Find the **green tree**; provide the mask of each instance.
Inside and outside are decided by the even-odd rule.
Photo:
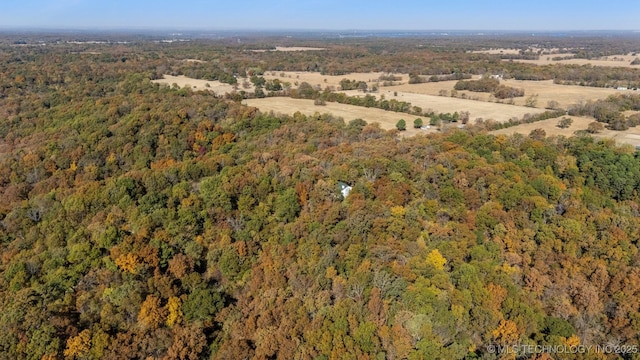
[[[220,293],[212,289],[196,288],[188,295],[187,299],[182,306],[184,316],[188,321],[199,320],[205,321],[208,320],[221,309],[224,305],[223,299]]]
[[[275,202],[275,215],[278,219],[282,221],[289,222],[293,221],[298,214],[301,209],[295,189],[286,189],[281,195],[280,194],[277,198]]]
[[[414,121],[413,126],[414,124],[414,128],[421,128],[423,125],[423,120],[420,118],[416,118]]]
[[[400,119],[396,124],[396,128],[401,131],[407,130],[406,129],[406,121],[404,119]]]

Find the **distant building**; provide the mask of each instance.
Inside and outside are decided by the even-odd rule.
[[[343,182],[339,181],[338,184],[340,191],[344,199],[345,198],[349,195],[349,194],[352,189],[352,187],[347,184]]]

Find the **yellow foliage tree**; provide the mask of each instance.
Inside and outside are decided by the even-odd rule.
[[[392,216],[396,217],[400,217],[399,218],[404,216],[406,212],[406,209],[402,206],[393,206],[395,207],[391,207],[390,211],[391,211]]]
[[[167,307],[168,315],[166,321],[166,326],[172,327],[173,325],[181,322],[183,315],[181,309],[181,300],[177,297],[173,296],[168,299]]]
[[[91,343],[91,335],[89,330],[84,330],[76,336],[69,338],[67,341],[66,349],[64,350],[64,354],[65,358],[73,359],[78,358],[82,358],[89,352]]]
[[[434,249],[427,255],[426,260],[427,264],[431,265],[435,268],[439,270],[443,270],[445,265],[447,261],[444,257],[439,251],[438,249]]]
[[[131,272],[129,273],[136,274],[137,272],[138,258],[135,254],[127,253],[128,254],[123,254],[118,257],[115,261],[115,263],[118,267],[124,271]]]
[[[568,347],[572,347],[580,345],[581,341],[579,337],[574,334],[574,335],[571,336],[563,341],[566,346]]]
[[[138,316],[138,320],[142,325],[153,329],[157,328],[166,316],[167,309],[160,306],[160,299],[152,295],[148,295],[144,302],[142,304]]]
[[[507,291],[503,286],[497,285],[493,283],[489,283],[487,286],[487,290],[491,296],[490,297],[490,304],[493,310],[499,310],[503,302],[507,296]]]
[[[326,270],[325,277],[328,279],[332,279],[336,277],[337,276],[337,272],[335,268],[333,266],[329,266]]]
[[[520,335],[516,323],[510,320],[501,320],[498,327],[491,332],[496,341],[501,344],[511,344],[515,342],[519,339]]]

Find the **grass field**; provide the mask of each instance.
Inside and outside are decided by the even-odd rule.
[[[532,131],[536,129],[541,129],[545,130],[547,136],[558,136],[560,135],[568,137],[573,136],[575,131],[587,129],[589,123],[594,122],[593,118],[584,117],[566,116],[573,120],[571,126],[565,129],[557,127],[559,119],[550,119],[528,124],[524,124],[490,132],[493,134],[503,134],[507,135],[516,134],[528,135]],[[634,146],[640,146],[640,127],[636,127],[623,131],[615,131],[606,129],[599,133],[591,136],[602,139],[607,138],[614,139],[617,143],[624,144],[628,144]]]
[[[267,50],[263,49],[251,50],[253,52],[261,52],[274,51],[287,52],[308,51],[319,51],[326,50],[326,48],[308,47],[288,47],[276,46],[275,49]]]
[[[481,101],[448,97],[444,96],[428,95],[415,92],[396,91],[393,86],[392,89],[384,88],[378,93],[373,95],[379,98],[382,94],[387,100],[394,99],[411,103],[414,106],[419,106],[425,111],[429,112],[429,110],[439,113],[451,113],[463,111],[469,111],[471,123],[477,118],[488,119],[492,119],[499,122],[503,122],[507,121],[513,117],[521,118],[526,114],[537,114],[545,111],[545,109]],[[352,96],[362,96],[362,93],[357,91],[346,91],[346,93]]]
[[[388,130],[396,128],[396,123],[401,119],[405,119],[407,126],[407,130],[401,133],[406,136],[411,136],[420,133],[425,133],[436,131],[435,129],[423,130],[413,128],[413,121],[416,117],[407,114],[376,109],[336,103],[328,103],[324,106],[314,105],[313,100],[299,99],[295,99],[284,97],[272,97],[274,98],[249,99],[242,101],[248,105],[259,108],[263,112],[268,112],[272,111],[276,113],[288,114],[290,115],[298,111],[306,115],[312,115],[315,113],[329,113],[342,118],[347,122],[359,118],[371,123],[379,123],[381,128]]]
[[[295,86],[295,82],[301,83],[306,82],[314,86],[319,86],[323,89],[328,86],[340,90],[340,85],[339,84],[341,80],[346,79],[360,81],[364,81],[368,83],[370,87],[377,82],[379,77],[384,74],[380,72],[372,73],[353,73],[345,75],[338,75],[334,76],[330,75],[325,75],[315,72],[285,72],[269,71],[264,73],[264,78],[268,80],[275,79],[289,82]],[[404,82],[408,81],[408,76],[404,74]]]
[[[638,54],[634,55],[633,53],[604,56],[599,58],[589,59],[573,59],[553,60],[554,57],[569,57],[574,56],[570,49],[551,49],[534,48],[525,49],[534,53],[540,53],[539,58],[535,60],[513,59],[515,60],[506,59],[502,61],[512,61],[539,65],[560,64],[584,65],[589,64],[593,66],[622,67],[636,68],[640,69],[640,65],[631,65],[635,58],[639,58]],[[520,49],[506,48],[497,48],[487,50],[473,51],[473,53],[481,53],[497,55],[516,55],[520,53]]]
[[[230,93],[234,91],[234,86],[229,84],[218,82],[220,81],[213,81],[190,78],[183,76],[174,76],[165,74],[162,79],[152,80],[153,83],[165,84],[166,85],[171,86],[175,84],[182,88],[183,87],[189,87],[195,90],[207,90],[212,91],[219,95],[223,95],[226,93]],[[249,91],[253,91],[253,87],[245,90]]]
[[[514,98],[514,104],[524,106],[528,97],[532,95],[537,95],[537,103],[536,107],[543,108],[552,100],[557,101],[560,107],[566,108],[574,104],[590,100],[603,99],[620,91],[609,88],[602,88],[568,85],[564,85],[554,84],[552,80],[542,81],[535,81],[513,80],[501,80],[503,85],[524,89],[525,97]],[[454,88],[457,81],[443,81],[418,84],[405,84],[397,86],[381,88],[384,90],[394,90],[419,94],[438,95],[441,90],[446,90],[448,95]],[[458,91],[458,97],[465,96],[470,99],[476,99],[487,102],[490,98],[490,94],[478,92]]]
[[[556,55],[543,55],[537,60],[512,60],[514,61],[539,65],[561,64],[585,65],[589,64],[593,66],[620,67],[624,67],[640,69],[640,65],[631,65],[631,63],[635,58],[640,57],[629,54],[625,55],[613,55],[595,59],[576,59],[556,60],[552,60],[554,56],[566,56],[571,54],[560,54]],[[510,61],[509,59],[504,61]]]
[[[612,89],[554,84],[552,81],[533,81],[505,80],[501,81],[504,85],[525,89],[525,96],[514,100],[514,105],[490,101],[490,94],[459,91],[457,97],[439,96],[443,89],[449,94],[457,81],[449,81],[415,84],[408,84],[408,74],[393,74],[403,77],[392,86],[380,87],[378,92],[370,94],[378,97],[383,96],[389,100],[394,99],[407,102],[420,107],[425,111],[434,111],[438,113],[469,111],[471,125],[479,118],[504,122],[514,117],[521,118],[526,114],[535,114],[545,111],[544,107],[552,100],[557,101],[560,107],[566,108],[576,103],[605,98],[620,91]],[[406,136],[435,131],[435,129],[422,130],[413,128],[413,121],[417,116],[372,108],[368,108],[329,102],[324,106],[314,105],[313,101],[283,97],[272,97],[260,99],[249,99],[244,101],[247,105],[256,107],[265,112],[271,111],[284,114],[292,114],[298,111],[307,115],[318,113],[329,113],[342,118],[347,122],[359,117],[370,123],[378,122],[383,129],[395,129],[397,121],[402,118],[407,122],[407,131],[401,133]],[[294,88],[296,83],[306,82],[320,88],[331,87],[339,91],[339,82],[343,79],[347,79],[367,82],[370,86],[377,84],[382,73],[355,73],[338,76],[332,76],[309,72],[268,72],[263,75],[267,79],[277,79],[290,82]],[[558,119],[551,119],[494,131],[495,134],[510,134],[517,133],[528,135],[533,129],[543,128],[548,136],[557,135],[572,136],[576,130],[585,130],[594,119],[582,117],[572,117],[573,123],[567,130],[557,127]],[[176,84],[181,87],[187,86],[195,90],[209,90],[221,95],[225,93],[234,91],[234,86],[216,81],[199,80],[180,76],[165,75],[163,79],[152,81],[170,86]],[[623,132],[606,130],[595,136],[605,138],[612,138],[619,142],[640,146],[640,129],[633,128]],[[523,106],[527,98],[532,95],[536,95],[537,102],[536,107]],[[345,91],[349,96],[364,96],[363,92],[355,90]],[[424,118],[423,123],[427,124],[429,119]],[[254,91],[250,88],[245,90]]]
[[[508,79],[500,82],[505,85],[524,89],[525,97],[514,98],[514,104],[524,106],[528,97],[532,95],[537,95],[537,108],[544,108],[552,100],[557,101],[560,107],[564,108],[583,101],[601,99],[620,91],[614,89],[554,84],[552,80],[542,81],[527,81]],[[355,73],[337,76],[322,75],[318,73],[304,72],[268,72],[263,76],[267,79],[278,79],[292,83],[297,82],[306,82],[316,87],[324,88],[328,86],[340,91],[339,81],[346,79],[367,82],[369,88],[376,84],[383,84],[378,79],[384,73]],[[457,81],[432,82],[417,84],[408,84],[408,74],[393,74],[401,78],[396,85],[379,87],[379,91],[387,97],[390,92],[396,91],[408,94],[438,95],[444,89],[449,95]],[[457,97],[466,96],[467,99],[475,99],[486,102],[490,101],[490,94],[477,92],[459,91]],[[349,92],[350,95],[357,95],[359,92]],[[478,79],[479,75],[473,78]]]

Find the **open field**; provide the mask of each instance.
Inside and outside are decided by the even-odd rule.
[[[595,66],[622,67],[640,68],[640,65],[631,65],[634,59],[640,58],[638,54],[634,55],[633,53],[606,56],[594,59],[575,59],[553,60],[554,57],[570,57],[576,55],[566,48],[562,49],[555,48],[547,49],[534,47],[530,47],[524,50],[526,51],[540,54],[539,59],[535,60],[515,59],[506,59],[502,61],[513,61],[538,65],[561,64],[565,64],[584,65],[589,64]],[[486,50],[472,51],[474,53],[479,53],[497,55],[516,55],[520,54],[521,50],[512,48],[494,48]]]
[[[508,48],[491,48],[493,49],[471,51],[471,53],[487,54],[498,55],[502,54],[517,55],[520,53],[520,49]]]
[[[419,106],[426,110],[430,109],[439,113],[469,111],[471,121],[477,118],[490,119],[502,122],[514,117],[520,118],[526,114],[541,113],[543,109],[520,106],[486,102],[416,93],[412,92],[396,91],[396,87],[383,87],[379,92],[371,95],[378,96],[383,95],[388,99],[409,102],[414,106]],[[395,123],[402,117],[408,119],[411,115],[385,111],[383,110],[329,103],[324,107],[315,106],[312,101],[299,101],[295,99],[277,97],[273,98],[260,99],[259,105],[253,105],[264,111],[272,111],[287,113],[298,111],[305,113],[313,113],[324,108],[323,112],[342,111],[335,114],[346,119],[365,118],[365,112],[369,110],[374,111],[366,116],[372,116],[383,125],[383,121],[393,121],[388,128],[395,128]],[[215,81],[193,79],[182,76],[175,76],[165,75],[164,79],[154,80],[154,82],[169,85],[176,84],[181,87],[188,86],[196,90],[209,90],[220,94],[233,91],[233,86]],[[327,79],[327,84],[339,83],[345,76],[325,76],[315,73],[298,73],[302,76],[296,81]],[[381,73],[363,73],[359,74],[349,74],[347,78],[362,81],[369,81],[366,79],[377,79]],[[363,92],[353,90],[344,92],[351,96],[362,96]],[[424,84],[402,86],[402,88],[413,89]],[[372,115],[390,113],[391,117],[385,115]],[[291,111],[290,106],[296,107]],[[396,97],[393,93],[398,92]]]
[[[250,50],[253,52],[258,52],[277,51],[285,52],[302,51],[319,51],[326,50],[326,48],[306,47],[288,47],[276,46],[275,49],[268,50],[262,49]]]
[[[382,88],[380,92],[372,95],[378,97],[382,95],[388,100],[394,99],[411,103],[412,106],[419,106],[425,111],[430,110],[439,113],[451,113],[463,111],[469,111],[471,123],[477,118],[492,119],[499,122],[503,122],[507,121],[513,117],[521,118],[526,114],[536,114],[546,111],[541,108],[536,108],[514,105],[510,105],[490,102],[423,94],[411,92],[396,91],[394,86],[394,90],[388,90],[388,88]],[[352,90],[344,92],[349,95],[354,96],[362,96],[362,92]]]
[[[521,118],[526,114],[536,114],[545,111],[544,107],[552,100],[557,101],[561,107],[565,108],[573,104],[590,100],[603,99],[620,91],[613,89],[553,84],[551,80],[541,81],[502,80],[504,85],[525,89],[525,97],[516,98],[513,105],[502,103],[490,102],[490,95],[486,93],[459,91],[457,97],[443,96],[437,95],[444,89],[449,95],[457,80],[416,84],[403,84],[379,88],[379,92],[370,94],[377,97],[383,96],[387,99],[408,102],[413,106],[419,106],[425,111],[433,111],[438,113],[469,112],[471,124],[479,118],[501,122],[507,121],[512,118]],[[317,112],[328,113],[344,118],[347,122],[360,117],[370,123],[377,122],[385,129],[395,129],[395,125],[399,119],[404,118],[407,122],[407,131],[402,135],[409,136],[426,131],[413,129],[412,124],[415,116],[407,114],[329,102],[324,106],[314,105],[312,100],[296,99],[285,97],[272,97],[260,99],[250,99],[245,102],[265,112],[273,111],[277,113],[290,114],[299,111],[307,115],[311,115]],[[307,82],[314,86],[339,88],[339,82],[344,78],[375,84],[382,73],[356,73],[339,76],[332,76],[309,72],[268,72],[263,75],[267,79],[277,79],[294,83]],[[506,134],[517,133],[528,134],[536,128],[542,128],[550,135],[572,136],[575,130],[585,130],[590,122],[595,121],[589,118],[573,117],[574,121],[571,127],[564,129],[557,128],[558,118],[502,129],[495,132]],[[152,81],[170,86],[176,84],[181,87],[188,86],[195,90],[208,90],[220,94],[234,91],[234,86],[216,81],[199,80],[180,76],[165,75],[163,79]],[[636,135],[633,129],[623,132],[606,130],[596,136],[613,138],[622,143],[640,145],[640,129]],[[537,107],[524,107],[527,96],[537,94]],[[356,90],[344,91],[350,96],[365,96],[363,92]],[[409,76],[395,74],[407,81]],[[253,87],[245,90],[253,92]],[[467,99],[459,98],[466,95]],[[422,119],[427,123],[429,119]]]
[[[527,98],[532,95],[537,95],[537,108],[544,108],[550,100],[558,101],[559,106],[564,108],[580,102],[590,100],[603,99],[620,91],[614,89],[554,84],[552,80],[542,81],[516,80],[510,79],[501,81],[502,84],[513,87],[525,89],[525,97],[514,98],[514,105],[524,106]],[[290,82],[306,82],[316,87],[324,88],[328,86],[340,90],[339,82],[344,79],[368,82],[369,89],[378,82],[379,77],[384,73],[355,73],[337,76],[324,75],[310,72],[266,72],[263,76],[267,79],[277,79]],[[397,81],[398,85],[379,87],[379,92],[389,98],[388,93],[395,91],[407,93],[430,95],[439,95],[441,90],[446,90],[448,95],[453,89],[458,80],[435,82],[430,82],[418,84],[408,84],[408,74],[393,74],[403,79]],[[464,96],[468,99],[475,99],[486,102],[490,101],[490,94],[478,92],[458,91],[458,97]],[[354,97],[359,92],[347,92]],[[472,78],[478,79],[479,75]],[[423,105],[413,104],[423,107]]]
[[[584,101],[590,100],[603,99],[620,91],[614,89],[608,88],[587,87],[574,85],[564,85],[554,84],[552,80],[540,81],[518,80],[509,79],[500,81],[503,85],[524,89],[525,97],[514,98],[514,104],[524,106],[528,97],[532,95],[537,95],[537,108],[544,108],[550,100],[557,101],[560,107],[566,108],[571,105]],[[448,95],[453,90],[457,81],[452,81],[434,82],[418,84],[405,84],[397,86],[381,88],[384,90],[390,89],[399,91],[422,94],[434,95],[438,95],[441,90],[446,90]],[[470,99],[477,99],[483,101],[489,101],[490,97],[489,93],[462,91],[458,91],[458,97],[465,96]]]
[[[234,91],[234,85],[218,82],[220,81],[213,81],[190,78],[183,76],[174,76],[164,74],[163,79],[151,80],[154,83],[164,84],[170,86],[176,84],[180,87],[189,87],[195,90],[207,90],[215,92],[216,94],[223,95],[226,93],[230,93]],[[249,91],[253,91],[253,87],[245,90]]]
[[[609,96],[621,92],[611,88],[605,88],[591,87],[572,85],[564,85],[554,84],[553,80],[541,81],[515,80],[510,79],[501,81],[501,84],[517,88],[521,88],[525,90],[525,97],[515,98],[515,103],[523,105],[528,97],[532,95],[537,95],[537,107],[545,107],[549,101],[553,100],[558,102],[560,107],[566,108],[571,105],[590,100],[604,99]]]
[[[561,64],[586,65],[589,64],[593,66],[620,67],[626,67],[640,69],[640,65],[631,65],[631,62],[636,58],[640,58],[640,56],[628,54],[624,55],[613,55],[596,59],[576,59],[556,60],[552,60],[554,56],[567,56],[571,54],[559,54],[555,55],[552,54],[548,55],[543,55],[537,60],[526,60],[514,59],[514,61],[538,65]],[[513,60],[503,60],[506,61],[511,61]]]
[[[208,62],[206,61],[205,61],[197,59],[185,59],[182,61],[186,62],[197,63],[203,64]]]
[[[569,128],[562,129],[557,126],[559,118],[549,119],[532,123],[524,124],[519,125],[497,130],[490,132],[493,134],[502,134],[506,135],[519,134],[527,135],[532,131],[539,128],[545,130],[547,136],[558,136],[560,135],[569,137],[573,135],[575,131],[582,130],[586,130],[589,124],[595,120],[587,117],[567,116],[573,120],[573,122]]]
[[[292,51],[319,51],[326,50],[326,48],[310,47],[288,47],[276,46],[274,51],[281,51],[285,52]]]
[[[545,130],[547,136],[558,136],[560,135],[568,137],[573,136],[575,131],[587,129],[589,123],[593,122],[594,118],[571,116],[566,116],[573,120],[571,126],[565,129],[557,127],[559,118],[545,120],[528,124],[523,124],[503,129],[492,131],[491,134],[502,134],[507,135],[518,134],[527,135],[532,131],[539,128]],[[640,146],[640,127],[636,127],[623,131],[616,131],[605,129],[599,133],[591,136],[602,139],[607,138],[614,139],[617,143],[624,144],[628,144],[634,146]]]
[[[396,124],[398,120],[403,119],[407,122],[407,130],[401,133],[406,136],[411,136],[420,133],[425,133],[436,131],[435,129],[427,130],[414,129],[413,124],[414,116],[403,113],[389,111],[373,108],[368,108],[350,105],[327,102],[325,106],[314,105],[313,100],[299,99],[295,99],[284,97],[272,97],[274,98],[250,99],[242,101],[248,105],[259,108],[263,112],[267,112],[272,111],[276,113],[288,114],[290,115],[298,111],[306,115],[312,115],[317,112],[320,113],[329,113],[342,118],[347,122],[359,118],[371,123],[379,123],[381,128],[389,130],[396,128]]]
[[[369,87],[379,81],[379,77],[385,73],[380,72],[364,73],[354,73],[343,75],[331,76],[333,75],[325,75],[315,72],[306,72],[302,71],[298,72],[288,72],[266,71],[263,76],[266,80],[278,79],[281,81],[286,81],[292,83],[297,82],[299,83],[306,82],[314,86],[319,86],[323,89],[328,86],[333,86],[336,90],[340,90],[340,81],[346,79],[360,81],[364,81],[368,83]],[[408,82],[408,75],[395,75],[398,76],[403,76],[403,82]]]
[[[543,55],[566,56],[573,54],[567,53],[568,49],[564,48],[561,53],[561,49],[557,48],[542,48],[530,46],[525,49],[526,53],[527,52],[539,53]],[[513,48],[493,48],[486,50],[482,50],[472,51],[472,53],[490,54],[497,55],[517,55],[521,53],[521,49]]]

